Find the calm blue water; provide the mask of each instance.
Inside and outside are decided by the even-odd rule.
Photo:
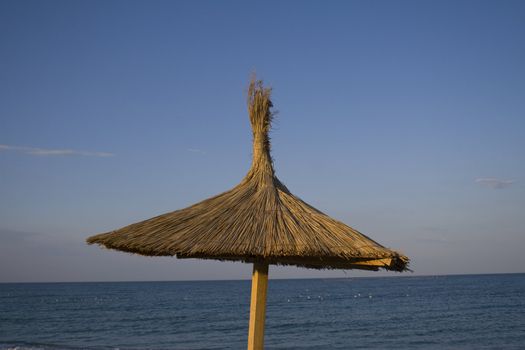
[[[525,274],[489,275],[293,280],[270,280],[265,342],[268,349],[525,349]],[[250,290],[250,281],[85,283],[30,284],[0,284],[0,349],[242,349],[246,348]]]

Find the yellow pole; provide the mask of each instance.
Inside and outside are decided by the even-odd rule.
[[[265,319],[266,299],[268,280],[268,264],[261,262],[255,262],[252,275],[252,282],[251,299],[248,344],[248,350],[263,350],[264,346],[264,329]]]

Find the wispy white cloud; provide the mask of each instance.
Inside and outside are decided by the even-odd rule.
[[[202,150],[199,149],[189,148],[186,150],[193,153],[204,154],[202,155],[206,154],[206,152]]]
[[[68,149],[49,149],[29,147],[0,144],[0,151],[9,151],[21,153],[29,155],[40,156],[80,156],[103,157],[110,157],[115,155],[113,153],[105,152],[98,152],[80,151]]]
[[[500,179],[493,177],[488,177],[486,178],[479,178],[475,179],[475,182],[482,186],[483,186],[495,189],[501,189],[506,188],[514,184],[514,180]]]

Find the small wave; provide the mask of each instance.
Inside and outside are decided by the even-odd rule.
[[[0,343],[0,350],[67,350],[69,349],[61,348],[56,346],[30,343],[28,344],[20,344],[20,342],[17,343],[19,344],[13,343]]]

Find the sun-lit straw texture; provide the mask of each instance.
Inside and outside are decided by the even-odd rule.
[[[406,270],[409,258],[386,248],[345,224],[329,217],[292,194],[275,176],[270,150],[269,132],[271,127],[272,115],[271,89],[263,87],[262,82],[252,79],[248,92],[248,108],[253,134],[253,159],[251,168],[240,184],[228,191],[183,209],[168,213],[109,232],[90,237],[87,242],[91,244],[95,243],[113,249],[150,256],[175,256],[179,258],[193,258],[242,261],[247,262],[263,261],[270,264],[291,265],[312,268],[366,269],[375,270],[381,268],[398,271]]]

